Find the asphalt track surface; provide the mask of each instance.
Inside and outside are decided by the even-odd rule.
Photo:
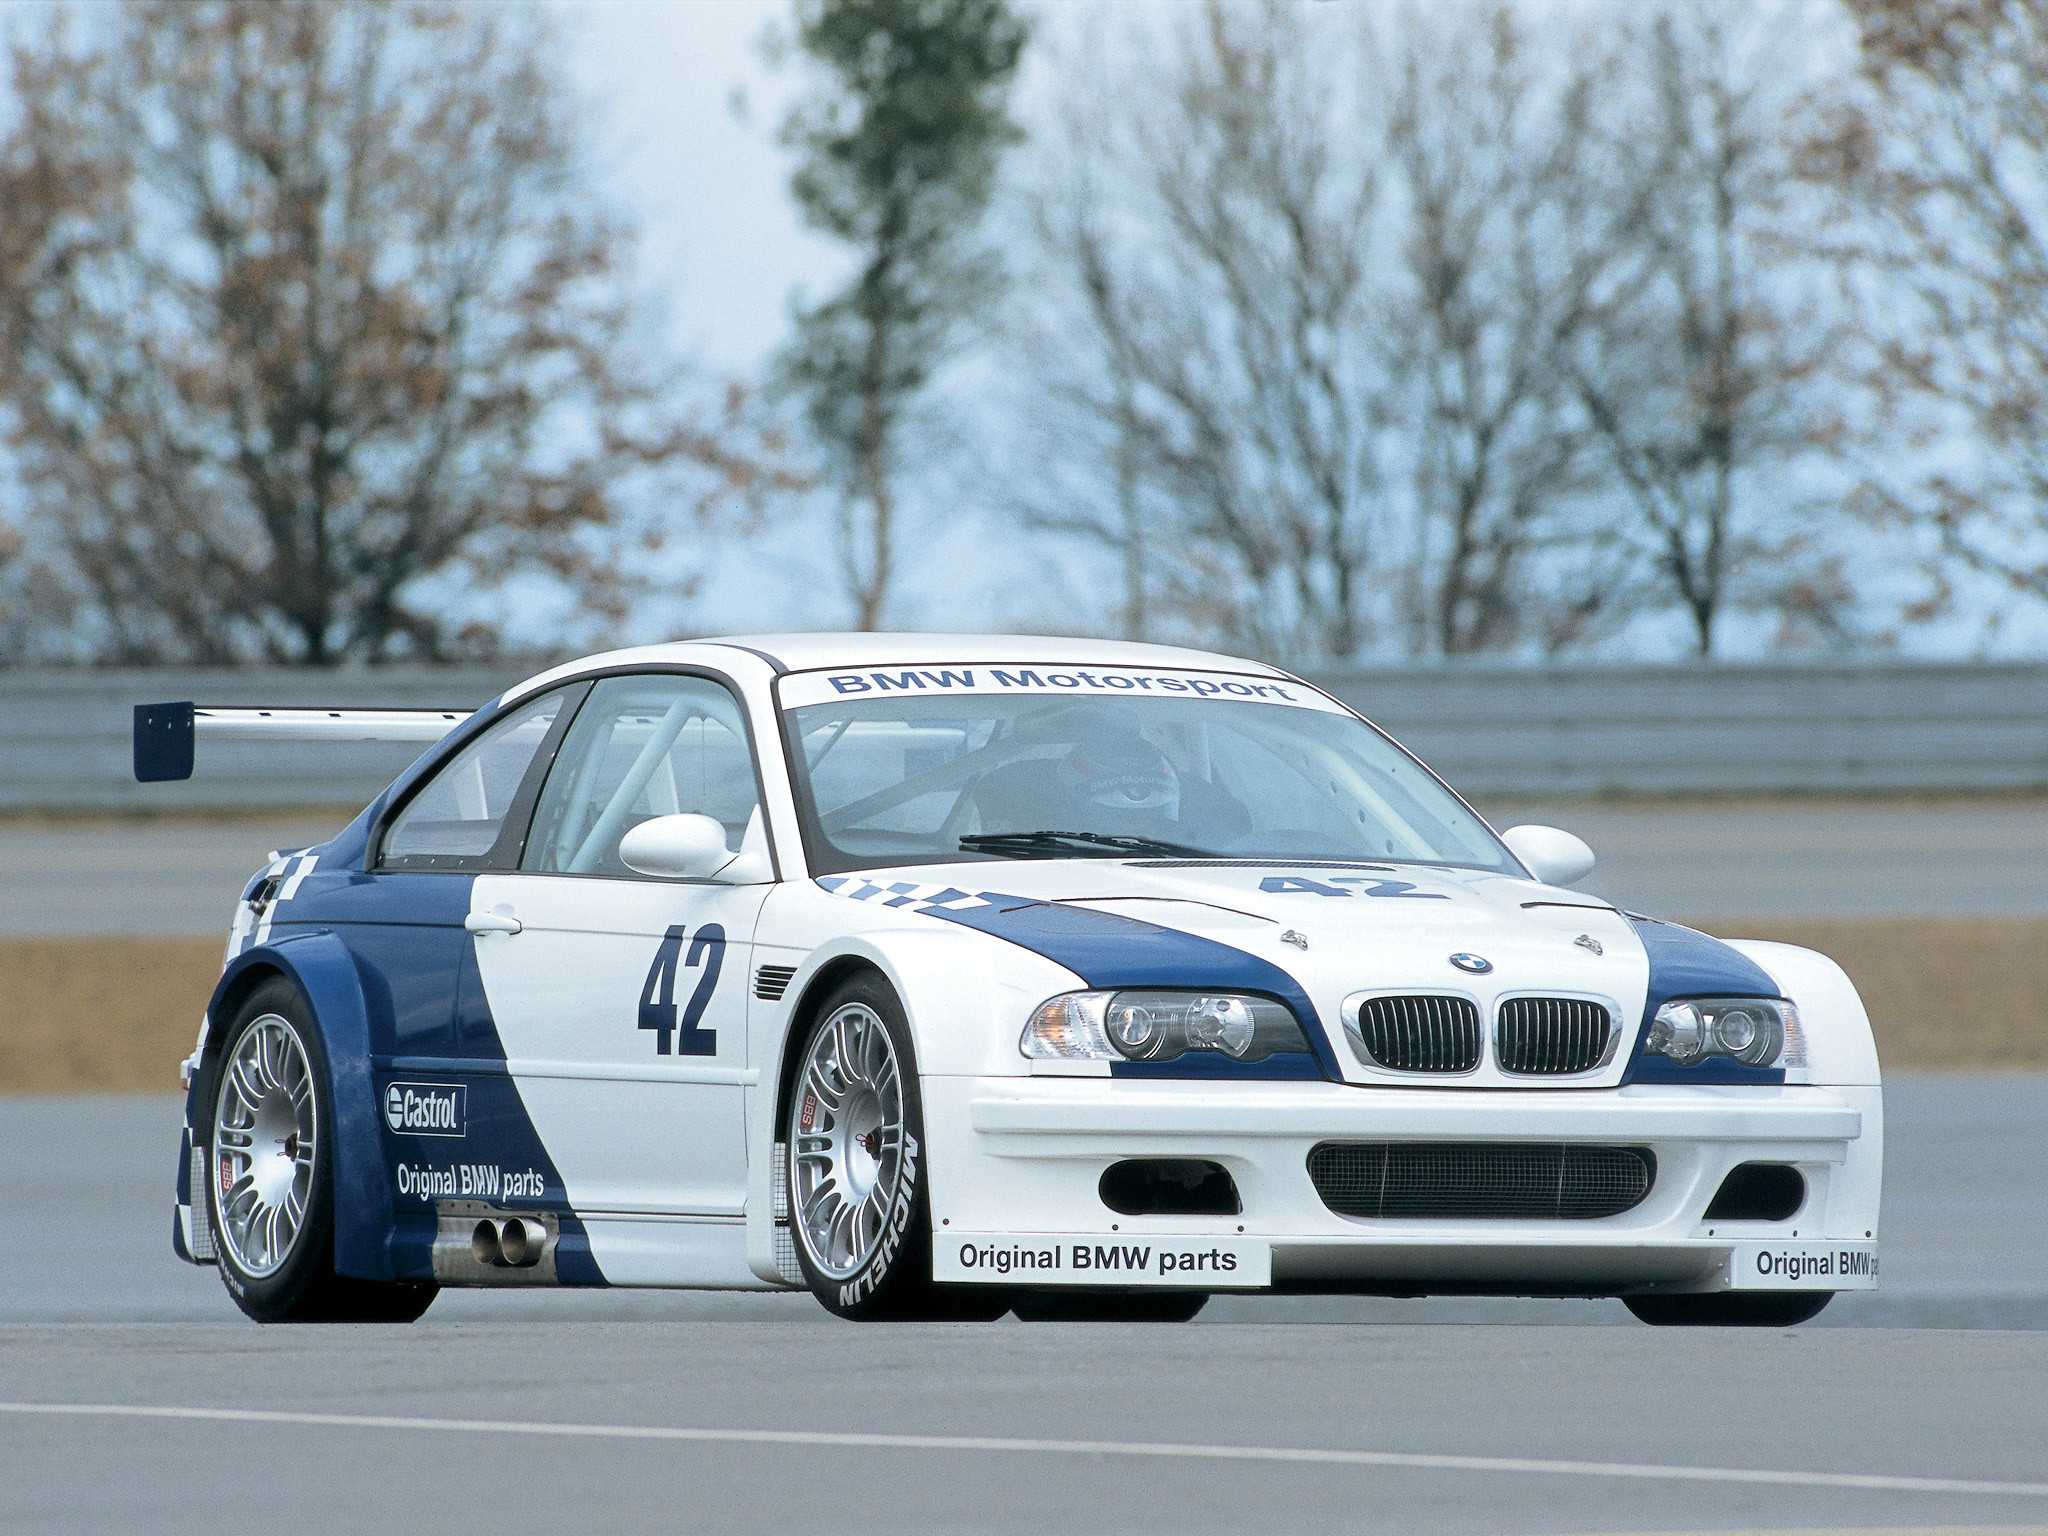
[[[1784,1333],[1647,1330],[1612,1303],[1229,1299],[1189,1326],[1026,1325],[858,1326],[832,1321],[804,1295],[451,1292],[414,1328],[260,1329],[239,1319],[213,1275],[168,1255],[168,1192],[177,1110],[171,1099],[0,1099],[0,1211],[13,1247],[0,1281],[0,1530],[777,1531],[800,1529],[978,1532],[2048,1530],[2048,1201],[2034,1172],[2048,1138],[2048,1079],[1915,1077],[1889,1085],[1883,1291],[1839,1300],[1818,1323]]]
[[[1587,838],[1602,861],[1584,888],[1639,910],[1680,917],[2028,914],[2048,911],[2048,802],[2034,796],[1956,800],[1867,799],[1492,803],[1480,807],[1498,827],[1535,820],[1564,826]],[[303,815],[230,819],[0,819],[0,933],[224,933],[236,896],[272,849],[308,845],[334,833],[344,816]]]

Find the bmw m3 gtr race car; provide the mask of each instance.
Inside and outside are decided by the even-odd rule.
[[[668,644],[592,657],[538,675],[473,712],[137,708],[137,776],[185,777],[202,737],[434,743],[330,842],[275,856],[245,889],[187,1078],[173,1242],[259,1320],[413,1319],[444,1285],[807,1288],[840,1316],[1188,1318],[1219,1290],[1616,1296],[1648,1322],[1791,1325],[1876,1279],[1882,1119],[1879,1067],[1863,1003],[1832,961],[1784,944],[1722,941],[1570,891],[1594,861],[1575,836],[1528,825],[1499,834],[1391,738],[1309,682],[1257,662],[1164,647],[1004,637],[807,635]]]

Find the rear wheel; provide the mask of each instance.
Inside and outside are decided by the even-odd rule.
[[[306,1002],[291,984],[278,977],[259,985],[234,1016],[213,1067],[206,1203],[222,1279],[239,1307],[258,1322],[410,1322],[422,1314],[438,1292],[436,1285],[369,1281],[335,1275],[331,1112],[324,1054]]]
[[[826,999],[802,1048],[786,1126],[788,1205],[799,1264],[812,1292],[828,1310],[850,1319],[994,1320],[1009,1309],[1008,1293],[978,1286],[939,1286],[932,1283],[927,1161],[916,1062],[901,1004],[879,975],[852,977]]]
[[[1208,1293],[1181,1291],[1106,1293],[1036,1291],[1020,1294],[1014,1300],[1013,1309],[1018,1319],[1028,1322],[1140,1322],[1177,1323],[1190,1321],[1201,1312],[1210,1299]]]
[[[1655,1326],[1788,1328],[1806,1322],[1820,1313],[1834,1297],[1832,1292],[1752,1292],[1730,1291],[1721,1293],[1629,1296],[1621,1300],[1640,1321]]]

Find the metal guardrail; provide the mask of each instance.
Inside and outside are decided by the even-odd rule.
[[[406,748],[374,744],[299,746],[232,742],[207,744],[193,779],[176,783],[138,785],[133,778],[132,711],[136,704],[188,698],[216,704],[435,707],[474,707],[537,668],[419,668],[318,672],[279,668],[223,669],[29,669],[0,674],[0,810],[274,809],[301,806],[357,806],[368,802],[409,760]]]
[[[1488,798],[1625,793],[1910,792],[1957,793],[2048,788],[2048,665],[1886,665],[1857,666],[1511,668],[1438,666],[1315,674],[1317,681],[1383,725],[1462,790]],[[382,746],[296,747],[231,743],[208,746],[197,776],[180,784],[138,785],[131,773],[131,711],[134,704],[182,697],[216,704],[429,707],[473,706],[531,670],[517,667],[315,672],[285,670],[24,670],[0,674],[0,811],[272,808],[363,804],[405,764],[405,749]]]
[[[1386,728],[1463,790],[1490,796],[1622,793],[1895,792],[1961,793],[2048,788],[2048,664],[1914,665],[1888,663],[1861,666],[1581,667],[1560,671],[1434,667],[1317,677],[1319,682]]]

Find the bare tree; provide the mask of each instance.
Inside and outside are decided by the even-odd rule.
[[[1075,177],[1040,196],[1033,376],[1049,436],[1107,451],[1107,494],[1040,495],[1039,520],[1089,534],[1125,557],[1127,609],[1145,601],[1246,642],[1339,656],[1356,652],[1387,610],[1368,580],[1380,550],[1383,412],[1394,384],[1387,331],[1370,275],[1380,178],[1345,132],[1355,87],[1332,48],[1352,43],[1351,23],[1335,8],[1213,4],[1179,14],[1168,36],[1136,43],[1159,62],[1155,79],[1097,117],[1079,80],[1065,106],[1095,139],[1090,156],[1061,156]],[[1146,542],[1170,549],[1170,558],[1146,562]],[[1139,598],[1147,570],[1157,581],[1151,597]]]
[[[1975,573],[2024,598],[2048,599],[2048,305],[2048,6],[2037,0],[1844,0],[1857,31],[1856,67],[1819,96],[1803,169],[1833,202],[1820,246],[1862,296],[1871,346],[1859,372],[1877,407],[1858,504],[1880,524],[1904,526],[1931,535],[1930,592],[1921,616],[1947,605],[1960,572]]]
[[[29,661],[61,661],[78,659],[67,642],[73,616],[71,595],[55,580],[46,565],[30,557],[28,539],[22,529],[0,513],[0,666]]]
[[[1617,63],[1592,30],[1558,22],[1534,32],[1506,2],[1406,10],[1388,21],[1343,8],[1227,6],[1216,0],[1165,39],[1125,40],[1163,62],[1147,90],[1118,92],[1080,61],[1058,106],[1057,174],[1036,193],[1036,312],[1025,332],[1038,444],[1017,499],[1038,526],[1091,539],[1122,562],[1128,632],[1148,607],[1192,614],[1238,641],[1343,657],[1373,643],[1440,655],[1577,638],[1608,603],[1629,552],[1589,527],[1582,507],[1599,467],[1568,362],[1603,301],[1615,232],[1632,214],[1611,173],[1613,135],[1593,122]]]
[[[442,653],[492,642],[480,609],[462,600],[474,583],[539,571],[565,582],[601,626],[631,590],[621,544],[662,531],[627,519],[633,486],[665,490],[685,506],[758,487],[770,473],[717,412],[679,418],[665,406],[673,380],[646,363],[620,280],[621,231],[590,202],[546,41],[527,14],[433,3],[285,5],[157,0],[91,16],[76,37],[58,23],[11,58],[19,118],[0,150],[0,405],[32,499],[34,551],[78,585],[106,655],[120,659],[269,657],[314,663]]]
[[[1809,7],[1727,8],[1702,0],[1657,8],[1630,38],[1643,83],[1640,127],[1617,144],[1630,217],[1615,229],[1615,276],[1604,290],[1598,322],[1581,334],[1571,375],[1634,518],[1622,527],[1656,581],[1686,613],[1698,653],[1712,653],[1720,620],[1734,607],[1769,608],[1832,626],[1846,592],[1826,552],[1798,524],[1797,464],[1813,452],[1830,419],[1822,403],[1824,367],[1839,337],[1821,317],[1815,285],[1789,250],[1784,230],[1800,214],[1785,119],[1799,83],[1784,61],[1813,55]]]
[[[1532,627],[1548,646],[1578,635],[1616,589],[1614,552],[1588,526],[1583,504],[1599,487],[1593,437],[1571,382],[1570,358],[1600,314],[1622,235],[1642,218],[1643,190],[1618,174],[1611,129],[1599,116],[1624,63],[1596,32],[1554,18],[1536,32],[1517,6],[1501,3],[1406,15],[1395,30],[1386,159],[1396,185],[1403,234],[1395,267],[1411,431],[1408,473],[1418,541],[1411,592],[1412,650],[1452,655],[1501,648]]]
[[[1156,544],[1172,545],[1173,508],[1153,502],[1146,419],[1138,408],[1144,361],[1135,330],[1134,304],[1112,230],[1114,201],[1098,171],[1100,153],[1120,125],[1107,107],[1112,98],[1099,69],[1101,36],[1097,30],[1058,63],[1075,85],[1040,142],[1040,162],[1059,169],[1034,190],[1026,213],[1036,248],[1053,259],[1033,265],[1040,280],[1029,286],[1025,320],[1011,335],[1028,367],[1018,419],[1025,433],[1022,461],[1009,480],[1008,499],[1029,526],[1110,552],[1122,578],[1115,630],[1125,639],[1145,640],[1154,633],[1153,557]],[[1070,616],[1071,627],[1101,627],[1106,603]]]

